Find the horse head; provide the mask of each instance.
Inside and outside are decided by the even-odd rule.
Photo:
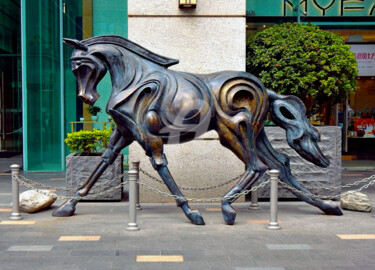
[[[305,159],[316,165],[323,167],[329,167],[330,162],[323,154],[318,145],[320,138],[320,134],[319,130],[312,126],[305,115],[306,111],[304,104],[301,100],[294,96],[286,96],[278,95],[272,91],[268,91],[270,100],[270,113],[273,121],[279,126],[286,130],[286,136],[288,144],[300,155]]]
[[[65,38],[64,41],[66,44],[74,48],[71,58],[72,70],[77,80],[79,91],[78,97],[88,104],[93,105],[99,97],[96,89],[97,85],[106,73],[107,69],[105,65],[101,59],[95,54],[91,52],[88,46],[78,40],[68,39]]]

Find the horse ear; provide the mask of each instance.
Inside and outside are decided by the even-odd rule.
[[[88,46],[87,46],[81,42],[75,39],[73,39],[63,38],[64,43],[65,43],[71,47],[73,47],[75,49],[79,49],[84,51],[88,51]]]

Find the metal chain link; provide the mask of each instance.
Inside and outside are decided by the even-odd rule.
[[[269,179],[256,186],[255,186],[248,190],[245,190],[239,193],[229,196],[220,197],[206,198],[199,198],[179,197],[180,196],[170,194],[166,192],[162,191],[147,184],[138,180],[137,182],[139,185],[166,197],[170,197],[176,199],[181,199],[189,201],[205,203],[206,202],[212,202],[226,200],[234,199],[240,197],[240,196],[249,194],[251,192],[263,187],[271,181]]]
[[[280,180],[279,179],[280,184],[284,187],[296,193],[304,195],[312,198],[323,199],[337,199],[341,197],[342,195],[343,194],[329,195],[318,195],[310,193],[304,192],[288,185]],[[367,188],[371,185],[374,185],[375,183],[375,177],[373,176],[372,176],[368,178],[373,178],[373,180],[365,185],[357,189],[352,191],[353,192],[359,192]],[[361,179],[360,181],[356,181],[358,182],[362,181]],[[350,186],[352,186],[351,183]]]
[[[20,175],[18,178],[23,180],[23,182],[29,183],[30,186],[38,186],[45,189],[53,189],[58,191],[75,192],[76,190],[77,189],[69,188],[55,187],[46,185],[42,183],[37,182]],[[125,172],[119,176],[117,176],[111,180],[94,186],[94,190],[100,189],[100,188],[108,186],[119,179],[127,175],[128,173],[129,172]]]
[[[42,183],[37,182],[27,178],[21,175],[19,177],[20,181],[22,178],[23,182],[22,183],[26,182],[27,183],[32,186],[38,186],[45,189],[54,189],[58,191],[71,191],[71,189],[67,188],[55,187],[49,186]]]
[[[252,188],[230,196],[207,198],[197,198],[179,197],[157,189],[137,179],[138,184],[150,190],[167,197],[171,197],[175,199],[184,199],[188,201],[201,202],[210,202],[234,199],[251,192],[263,187],[271,181],[267,180]],[[42,194],[48,196],[56,197],[58,199],[70,199],[72,196],[58,196],[54,193],[50,193],[35,187],[36,186],[42,187],[46,189],[54,189],[58,191],[76,191],[75,189],[55,187],[49,186],[32,180],[20,175],[19,177],[12,175],[12,179],[14,179],[25,186]],[[345,185],[341,185],[337,187],[321,187],[316,189],[329,190],[335,190],[343,188],[346,188],[358,185],[362,183],[369,182],[352,192],[359,192],[375,184],[375,175],[371,176]],[[312,198],[323,199],[329,199],[340,198],[342,194],[330,195],[317,195],[299,190],[283,182],[279,179],[281,185],[295,193],[304,195]],[[181,190],[190,190],[194,191],[201,190],[209,190],[224,186],[233,182],[241,178],[244,174],[241,174],[230,180],[223,183],[207,187],[188,187],[182,186]],[[127,184],[127,180],[107,190],[106,190],[85,196],[83,197],[87,199],[93,199],[99,196],[108,194],[119,188],[123,187]],[[119,176],[118,176],[111,180],[103,183],[94,187],[93,191],[108,186],[119,178],[126,176],[129,172],[126,172]],[[139,170],[145,175],[159,183],[164,184],[164,182],[151,175],[139,167]],[[81,196],[78,200],[82,198]]]
[[[323,187],[314,188],[314,189],[331,190],[335,190],[343,188],[349,188],[353,186],[356,186],[369,181],[371,180],[374,181],[375,179],[375,175],[372,175],[371,177],[365,178],[361,180],[355,181],[356,182],[345,184],[347,185],[342,185],[334,187],[329,187],[321,186]]]
[[[231,183],[235,181],[240,179],[244,174],[244,173],[240,175],[239,175],[234,178],[227,181],[223,183],[207,187],[189,187],[183,186],[179,187],[179,189],[184,190],[198,191],[209,190],[217,188],[222,187]],[[143,169],[139,168],[139,172],[140,171],[145,175],[151,179],[159,183],[164,184],[164,183],[162,180],[158,179],[145,171]]]
[[[12,179],[14,179],[28,188],[29,188],[36,191],[37,192],[46,196],[51,196],[58,199],[69,199],[73,197],[71,196],[57,196],[56,194],[45,191],[37,188],[27,182],[24,181],[18,177],[14,175],[12,175]],[[126,185],[128,181],[127,180],[107,190],[102,191],[94,194],[87,195],[83,197],[79,197],[78,200],[82,198],[89,199],[94,199],[102,195],[104,195],[112,193],[113,191]],[[102,187],[107,185],[111,183],[107,182],[97,186],[96,189],[98,189],[98,187]],[[119,176],[114,179],[113,179],[109,182],[112,182],[123,176],[127,174],[128,173],[125,173],[120,176]]]

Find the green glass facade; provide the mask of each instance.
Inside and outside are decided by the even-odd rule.
[[[63,141],[67,132],[70,132],[70,121],[76,121],[83,113],[82,103],[76,97],[76,81],[71,71],[70,56],[72,49],[63,44],[62,37],[81,39],[100,34],[117,34],[127,37],[127,0],[106,1],[84,0],[21,0],[19,12],[21,10],[22,64],[23,130],[23,147],[24,171],[57,171],[65,169],[65,157],[69,152]],[[108,79],[102,86],[103,92],[100,101],[97,105],[104,109],[110,92],[110,83]],[[103,119],[108,117],[103,114]]]
[[[61,170],[63,157],[61,142],[63,138],[63,131],[61,123],[63,116],[63,99],[61,74],[61,70],[60,11],[60,4],[58,0],[50,1],[26,1],[24,0],[22,4],[23,14],[23,25],[22,34],[24,39],[23,46],[23,60],[24,83],[23,87],[24,107],[24,147],[28,150],[24,152],[25,170]]]

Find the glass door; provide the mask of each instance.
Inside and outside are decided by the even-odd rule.
[[[11,0],[0,3],[1,16],[0,17],[0,157],[8,157],[22,152],[22,135],[23,131],[22,118],[22,102],[21,79],[21,65],[20,42],[20,4],[19,0]]]

